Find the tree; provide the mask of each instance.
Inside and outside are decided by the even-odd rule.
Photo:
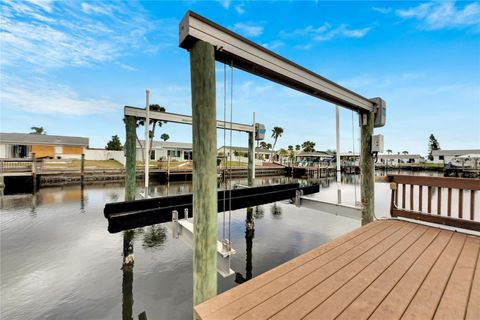
[[[150,124],[154,123],[153,130],[149,131],[150,143],[149,153],[151,153],[152,144],[153,136],[154,138],[155,127],[158,122],[159,126],[161,126],[164,122],[158,120],[150,119]],[[166,108],[162,107],[157,104],[151,104],[149,107],[151,111],[164,112],[166,111]],[[145,159],[144,150],[143,146],[138,136],[137,131],[135,131],[135,134],[138,145],[140,146],[143,163],[145,163]],[[136,118],[136,128],[140,127],[145,125],[145,118]]]
[[[153,126],[152,129],[149,133],[150,140],[149,149],[149,155],[151,152],[153,144],[153,139],[155,134],[155,130],[157,123],[159,127],[160,127],[166,122],[154,119],[150,119],[150,124],[154,125]],[[166,108],[161,106],[157,104],[151,104],[149,107],[150,111],[161,112],[165,112],[166,110]]]
[[[35,134],[46,135],[47,133],[44,129],[43,127],[38,127],[32,126],[34,127],[31,127],[32,132],[29,133],[31,134]]]
[[[280,161],[282,161],[283,158],[287,156],[288,156],[288,151],[286,149],[282,148],[279,151],[280,159],[281,157]]]
[[[306,152],[314,152],[315,150],[315,142],[309,141],[305,141],[302,145],[303,151]]]
[[[260,148],[267,150],[271,149],[272,147],[273,146],[269,143],[267,143],[263,141],[261,142],[260,143]]]
[[[390,149],[388,149],[386,150],[387,154],[391,154],[394,152]]]
[[[113,150],[117,151],[124,150],[119,137],[117,136],[119,135],[115,135],[113,136],[112,136],[111,140],[107,142],[107,144],[105,148],[107,150]]]
[[[404,151],[403,150],[402,154],[406,155],[410,153],[408,151]]]
[[[272,150],[273,152],[278,139],[279,138],[281,137],[284,131],[284,129],[280,127],[275,127],[272,129],[272,133],[271,137],[274,139],[273,148],[272,146]]]
[[[434,159],[432,153],[432,151],[436,150],[440,150],[440,146],[439,143],[433,134],[431,134],[429,138],[428,148],[429,148],[428,158],[431,162]]]
[[[159,137],[164,141],[170,140],[168,139],[170,138],[168,134],[164,133]]]
[[[288,151],[293,151],[294,149],[295,148],[291,145],[288,146]]]
[[[296,152],[297,151],[300,151],[301,150],[301,146],[297,144],[295,147]]]

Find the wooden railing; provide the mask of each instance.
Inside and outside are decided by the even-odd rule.
[[[480,214],[476,215],[475,208],[475,199],[477,195],[476,191],[480,190],[480,179],[452,178],[440,177],[402,175],[389,175],[388,179],[391,189],[391,201],[390,212],[392,217],[403,217],[456,227],[480,231]]]
[[[33,159],[29,158],[2,158],[0,161],[0,172],[4,173],[11,172],[33,172]],[[41,169],[42,161],[37,159],[35,162],[35,170]]]

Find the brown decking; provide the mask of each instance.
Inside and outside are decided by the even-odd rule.
[[[195,307],[196,317],[203,320],[210,319],[343,319],[480,319],[480,237],[398,220],[380,220],[372,223],[315,249],[213,298]]]

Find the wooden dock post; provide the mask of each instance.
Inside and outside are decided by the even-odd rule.
[[[362,213],[362,226],[373,221],[374,213],[374,159],[371,151],[372,147],[372,137],[374,126],[374,113],[372,112],[366,114],[361,114],[361,150],[360,155],[361,191]]]
[[[83,185],[84,181],[84,174],[85,164],[84,166],[85,160],[85,154],[82,154],[81,157],[80,176],[81,174],[81,185]]]
[[[37,180],[36,163],[36,155],[33,151],[31,154],[32,164],[32,179],[33,193],[36,193],[37,187]]]
[[[217,180],[216,157],[216,120],[215,67],[214,47],[207,42],[197,41],[191,46],[190,54],[192,109],[193,163],[192,181],[193,191],[194,233],[193,272],[193,304],[197,305],[216,295],[217,291]]]
[[[126,140],[124,148],[125,152],[126,159],[125,190],[125,201],[135,200],[136,186],[136,125],[136,121],[135,117],[129,116],[125,116],[126,136]]]

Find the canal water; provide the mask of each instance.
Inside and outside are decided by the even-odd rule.
[[[0,319],[137,319],[140,313],[145,312],[148,319],[192,319],[192,248],[180,239],[175,239],[166,223],[137,229],[134,236],[134,261],[133,270],[122,269],[123,233],[109,234],[103,212],[104,203],[124,200],[123,185],[93,185],[82,188],[75,186],[44,188],[34,195],[14,195],[1,197],[0,232],[1,274]],[[360,226],[360,221],[298,207],[285,201],[254,207],[255,229],[253,238],[245,235],[246,208],[231,213],[231,241],[236,253],[232,258],[231,267],[237,274],[231,277],[218,279],[218,291],[222,292]],[[341,186],[343,203],[354,205],[360,199],[359,176],[345,174]],[[167,185],[153,185],[149,192],[155,196],[179,194],[191,192],[191,182],[180,182]],[[376,183],[376,217],[388,216],[390,194],[389,185]],[[320,192],[312,197],[334,202],[337,196],[337,183],[332,179],[322,179]],[[263,185],[292,182],[291,178],[281,177],[256,178],[256,185]],[[223,237],[223,213],[218,214],[218,239]],[[299,180],[303,185],[315,181]],[[233,183],[247,183],[240,179]],[[226,232],[229,224],[227,215]]]

